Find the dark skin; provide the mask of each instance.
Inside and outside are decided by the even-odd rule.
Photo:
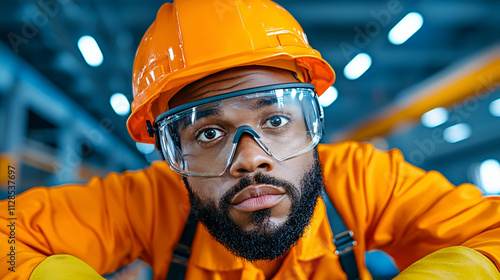
[[[217,205],[224,193],[239,180],[242,176],[262,173],[289,181],[299,187],[301,179],[314,160],[313,149],[297,157],[281,162],[265,153],[249,134],[244,134],[240,140],[232,163],[223,175],[219,177],[204,178],[192,177],[187,178],[193,192],[205,200],[212,201]],[[169,102],[170,108],[204,98],[244,89],[276,84],[298,82],[294,75],[289,71],[270,67],[248,66],[228,70],[214,74],[190,84],[177,93]],[[282,197],[276,205],[270,208],[271,212],[269,219],[270,224],[278,226],[284,224],[290,212],[291,198],[287,193],[283,193]],[[251,223],[251,212],[243,211],[235,206],[229,212],[230,218],[245,231],[255,229],[255,225]],[[254,265],[264,271],[267,279],[271,278],[278,270],[284,258],[283,256],[270,261],[254,261]],[[248,118],[245,114],[235,114],[234,120],[244,125]],[[282,190],[278,187],[266,185],[257,187],[273,188],[278,192]],[[297,189],[298,193],[302,193],[302,189]]]

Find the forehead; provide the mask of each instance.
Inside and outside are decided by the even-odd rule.
[[[310,96],[314,95],[312,91],[313,87],[311,84],[293,83],[287,83],[283,84],[271,85],[241,90],[208,97],[184,104],[180,105],[161,114],[155,119],[158,121],[166,118],[172,121],[176,121],[182,118],[189,117],[192,121],[210,116],[220,116],[224,114],[228,114],[232,116],[246,114],[239,111],[241,110],[250,110],[252,116],[258,110],[265,108],[267,113],[270,110],[283,110],[289,112],[295,111],[296,107],[298,106],[297,102],[302,100],[306,96]]]
[[[183,104],[210,97],[249,88],[285,83],[298,82],[292,72],[276,68],[260,66],[248,66],[229,69],[209,76],[188,85],[178,92],[169,102],[169,107],[173,108]]]

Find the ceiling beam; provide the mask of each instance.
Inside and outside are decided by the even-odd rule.
[[[400,94],[398,99],[394,100],[391,106],[379,113],[364,119],[350,129],[339,132],[329,140],[333,142],[341,140],[365,140],[377,136],[388,135],[397,124],[406,121],[415,121],[419,119],[423,113],[437,107],[444,107],[452,105],[469,97],[478,98],[484,92],[488,92],[497,87],[500,83],[500,44],[479,55],[469,58],[465,61],[459,62],[431,78],[409,89],[404,93]]]
[[[388,15],[391,22],[396,22],[410,11],[417,11],[424,15],[424,21],[432,24],[456,26],[459,25],[477,25],[479,21],[491,24],[498,23],[497,18],[497,13],[500,9],[500,3],[496,2],[484,3],[478,4],[477,1],[453,1],[453,3],[446,1],[428,1],[424,4],[420,3],[401,0],[393,0],[385,2],[375,1],[362,4],[358,2],[342,2],[332,1],[312,4],[309,2],[304,2],[276,1],[283,5],[304,27],[327,24],[332,25],[348,26],[363,25],[372,20],[382,19],[381,15]],[[487,19],[493,20],[484,22]]]

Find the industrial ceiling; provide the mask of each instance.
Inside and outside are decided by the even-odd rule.
[[[334,134],[347,130],[355,124],[365,121],[404,97],[405,90],[416,85],[460,61],[497,43],[500,39],[500,1],[488,0],[457,0],[453,1],[435,0],[399,0],[379,1],[357,0],[319,0],[303,1],[293,0],[283,1],[276,1],[293,14],[303,27],[312,46],[321,52],[337,73],[336,88],[340,97],[326,109],[326,142]],[[112,94],[120,91],[132,102],[131,81],[131,72],[135,51],[144,33],[155,17],[157,11],[164,2],[156,0],[133,1],[129,0],[2,0],[0,4],[0,35],[2,42],[41,73],[63,92],[98,120],[106,118],[112,120],[117,128],[114,133],[135,150],[135,144],[130,138],[125,126],[126,116],[120,117],[112,110],[109,99]],[[417,12],[423,16],[423,26],[402,45],[391,44],[386,37],[391,28],[410,12]],[[96,39],[105,58],[101,66],[95,68],[87,65],[77,47],[77,40],[84,35],[91,35]],[[347,79],[343,73],[344,67],[359,53],[369,54],[372,60],[371,66],[360,78],[353,80]]]

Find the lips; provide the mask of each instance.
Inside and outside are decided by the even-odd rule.
[[[241,191],[232,199],[231,204],[233,206],[241,211],[250,212],[262,209],[270,208],[276,205],[284,198],[285,194],[285,190],[273,186],[267,185],[253,185],[247,187]]]

